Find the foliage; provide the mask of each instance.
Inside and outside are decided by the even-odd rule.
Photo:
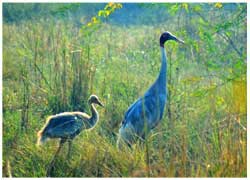
[[[99,109],[100,121],[93,131],[83,132],[73,141],[73,154],[70,160],[66,160],[67,146],[63,148],[55,164],[54,177],[143,177],[147,176],[158,177],[246,177],[246,145],[247,141],[246,122],[246,4],[218,3],[175,3],[131,4],[107,4],[75,4],[18,4],[5,3],[3,7],[13,14],[21,12],[20,20],[14,16],[10,22],[9,16],[4,15],[3,34],[3,176],[24,177],[45,177],[46,169],[58,145],[56,140],[52,140],[39,149],[35,145],[37,132],[43,125],[47,116],[56,113],[75,110],[89,112],[86,101],[90,94],[96,94],[105,103],[105,109]],[[168,59],[168,81],[169,97],[162,123],[149,134],[147,153],[143,144],[138,143],[131,149],[120,151],[116,148],[117,133],[124,113],[131,103],[145,92],[158,75],[160,64],[160,54],[158,46],[158,37],[166,29],[185,41],[185,46],[168,41],[166,48]],[[96,13],[76,16],[69,22],[67,14],[72,9],[91,8]],[[128,18],[118,22],[117,17],[132,16],[134,9],[128,10],[132,7],[137,8],[136,13],[143,11],[140,15],[134,17],[131,24]],[[30,18],[28,11],[32,11],[35,5],[42,12],[35,20]],[[145,18],[151,19],[151,24],[145,24]],[[47,18],[57,14],[60,18]],[[75,22],[82,18],[80,25]]]
[[[100,25],[102,21],[107,18],[116,10],[122,8],[122,5],[118,3],[108,3],[104,8],[103,10],[99,10],[97,15],[91,18],[91,21],[87,23],[81,27],[81,33],[88,36],[95,30],[101,27],[97,26]]]

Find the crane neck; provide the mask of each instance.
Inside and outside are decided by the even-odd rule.
[[[91,111],[90,124],[92,127],[96,124],[99,118],[98,112],[97,111],[93,103],[91,103],[90,106]]]
[[[157,81],[161,84],[164,89],[165,89],[166,85],[167,77],[167,60],[166,51],[164,47],[165,46],[160,46],[161,56],[161,67],[159,75]]]

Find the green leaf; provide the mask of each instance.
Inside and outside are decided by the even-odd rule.
[[[98,16],[102,16],[106,13],[105,12],[104,10],[100,10],[98,13]]]
[[[201,5],[194,5],[193,10],[196,12],[201,12],[202,10],[202,9]]]
[[[189,12],[189,7],[188,3],[182,3],[182,8],[183,8],[187,11],[185,12]]]
[[[171,6],[169,10],[170,15],[175,15],[176,13],[179,9],[179,4],[175,3],[177,4]]]

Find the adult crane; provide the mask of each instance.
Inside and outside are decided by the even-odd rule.
[[[37,133],[38,138],[37,143],[38,146],[43,143],[49,138],[60,138],[60,141],[59,146],[50,164],[49,169],[47,175],[50,175],[55,158],[59,153],[64,143],[68,141],[69,145],[68,150],[68,159],[70,156],[70,154],[72,146],[72,140],[83,130],[89,130],[94,128],[94,127],[97,123],[99,119],[99,116],[97,111],[94,105],[95,104],[99,105],[103,107],[103,105],[99,99],[96,95],[91,95],[89,99],[88,98],[88,103],[90,106],[91,112],[91,116],[85,113],[81,112],[66,112],[54,115],[48,117],[46,123],[42,129]]]
[[[163,114],[165,106],[167,99],[167,88],[166,84],[167,80],[167,59],[166,52],[164,46],[165,42],[169,40],[173,40],[181,43],[185,43],[169,32],[165,32],[161,34],[160,38],[161,64],[161,68],[157,79],[145,93],[144,95],[137,100],[130,106],[126,112],[119,131],[119,135],[117,143],[119,148],[121,146],[122,140],[129,145],[132,145],[139,138],[144,139],[146,134],[152,129],[156,127],[162,119]]]

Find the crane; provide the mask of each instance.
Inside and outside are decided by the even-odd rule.
[[[97,123],[99,119],[99,116],[94,104],[96,104],[103,107],[104,106],[96,95],[91,95],[88,100],[88,104],[90,105],[91,114],[92,113],[90,117],[88,114],[81,112],[64,112],[59,114],[53,115],[48,117],[46,122],[42,129],[37,133],[38,138],[37,140],[37,144],[38,146],[42,144],[48,139],[56,138],[60,138],[60,141],[59,146],[50,164],[49,169],[49,175],[51,172],[51,167],[53,166],[55,158],[59,153],[64,143],[68,141],[68,154],[67,156],[69,159],[72,146],[72,140],[83,130],[89,130],[94,128]]]
[[[130,146],[135,143],[138,138],[144,139],[146,134],[152,129],[156,127],[162,119],[163,114],[165,106],[167,99],[167,89],[166,85],[167,79],[167,59],[166,52],[164,46],[165,42],[169,40],[173,40],[180,43],[185,43],[169,32],[165,32],[161,34],[160,39],[161,67],[158,77],[148,90],[146,91],[144,95],[134,102],[128,109],[125,113],[123,121],[122,121],[117,142],[118,147],[120,148],[123,141]]]

